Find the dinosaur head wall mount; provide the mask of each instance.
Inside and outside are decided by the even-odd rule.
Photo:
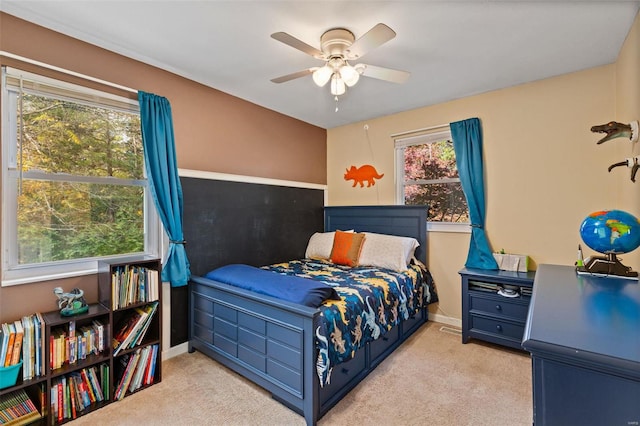
[[[627,124],[612,121],[608,123],[591,127],[591,132],[598,133],[603,133],[606,135],[596,143],[601,144],[612,139],[623,137],[628,138],[632,143],[638,141],[639,124],[638,121],[632,121],[631,123]],[[625,166],[631,169],[631,181],[635,183],[636,181],[636,175],[640,167],[640,156],[635,156],[637,157],[628,158],[623,161],[610,165],[607,171],[611,172],[613,168]]]
[[[628,124],[619,123],[619,122],[612,121],[605,124],[593,126],[591,128],[591,132],[598,133],[602,133],[606,134],[603,138],[598,141],[597,144],[601,144],[612,139],[623,137],[627,138],[634,142],[638,142],[638,132],[639,128],[638,121],[634,121]]]

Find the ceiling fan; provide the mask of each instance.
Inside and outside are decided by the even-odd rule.
[[[404,83],[410,76],[409,72],[360,63],[352,65],[348,62],[358,60],[371,50],[394,38],[397,34],[385,24],[379,23],[357,40],[352,32],[343,28],[337,28],[331,29],[322,34],[320,41],[321,48],[319,50],[284,32],[277,32],[271,35],[272,38],[325,62],[324,66],[314,67],[272,79],[273,83],[282,83],[312,74],[313,80],[321,88],[331,81],[331,94],[336,96],[344,94],[347,87],[352,87],[357,83],[361,75],[377,79],[398,83]]]

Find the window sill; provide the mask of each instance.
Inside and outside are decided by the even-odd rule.
[[[98,259],[93,259],[75,262],[71,261],[52,265],[29,266],[7,270],[3,272],[1,287],[5,287],[26,284],[84,276],[93,275],[98,273]],[[112,259],[125,262],[138,260],[156,256],[148,254],[141,254],[139,255],[133,255],[106,257],[104,259]]]
[[[29,284],[47,281],[63,279],[91,275],[97,273],[97,267],[93,269],[71,271],[64,273],[22,277],[3,279],[1,285],[2,287],[6,287],[25,284]]]
[[[471,233],[471,225],[468,223],[457,223],[435,222],[427,222],[427,232],[432,232],[455,233]]]

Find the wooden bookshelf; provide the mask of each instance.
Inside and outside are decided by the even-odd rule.
[[[40,314],[27,315],[20,319],[23,326],[30,324],[30,331],[25,327],[23,337],[20,358],[23,362],[18,372],[16,381],[13,385],[0,389],[0,411],[9,411],[9,416],[20,416],[20,420],[13,420],[20,424],[45,424],[47,408],[44,397],[47,389],[47,373],[44,362],[43,341],[45,334],[44,320]],[[29,411],[17,414],[9,409],[17,399],[22,400],[28,398],[33,405]],[[36,352],[38,352],[38,360],[39,364],[36,371]],[[12,381],[5,383],[3,379],[3,386]],[[29,359],[25,359],[27,355]],[[33,409],[37,412],[37,416]]]
[[[161,264],[159,259],[150,257],[138,260],[111,262],[99,261],[98,284],[99,303],[91,304],[87,313],[65,318],[57,310],[41,314],[43,321],[40,358],[44,359],[40,375],[34,374],[31,379],[23,379],[24,362],[15,385],[0,390],[0,406],[24,391],[41,415],[32,419],[27,424],[60,425],[110,404],[161,381],[162,317],[161,284],[160,280]],[[145,274],[142,283],[124,275],[130,284],[136,283],[137,289],[127,288],[128,298],[122,297],[122,303],[114,300],[114,283],[119,282],[113,276],[126,270]],[[126,347],[115,348],[114,338],[126,322],[136,323],[135,318],[146,312],[145,321],[141,322]],[[100,333],[92,334],[91,329],[99,330],[102,325],[102,344],[94,337]],[[71,334],[75,335],[75,351],[70,351]],[[64,357],[60,359],[62,351],[57,343],[64,342]],[[126,372],[126,386],[119,386]],[[92,390],[84,389],[86,383],[93,384]],[[87,338],[96,343],[89,345]],[[83,396],[90,399],[80,402]],[[152,281],[146,281],[150,275]]]
[[[112,401],[116,401],[161,381],[162,318],[161,264],[158,258],[146,258],[141,260],[110,262],[99,262],[98,293],[100,303],[111,310],[112,319],[111,323],[112,359],[111,377],[112,391]],[[123,342],[119,335],[121,331],[128,324],[138,325],[131,334],[131,340]],[[139,362],[150,363],[140,373],[136,367],[132,365],[133,371],[126,369],[137,355]],[[120,388],[123,378],[130,383],[126,390],[121,392]],[[146,313],[147,317],[139,318],[141,313]],[[127,373],[132,375],[131,379],[126,380]],[[119,287],[116,291],[115,286]]]

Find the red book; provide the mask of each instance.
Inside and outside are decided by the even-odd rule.
[[[76,412],[76,403],[75,390],[75,386],[73,377],[69,377],[68,380],[69,394],[71,405],[71,419],[75,419],[77,415]]]
[[[64,406],[63,403],[63,393],[62,384],[60,381],[57,386],[58,407],[58,421],[61,422],[63,421]]]
[[[84,386],[85,385],[92,403],[95,403],[97,399],[94,393],[90,382],[86,372],[84,368],[80,373],[81,373],[82,378]]]

